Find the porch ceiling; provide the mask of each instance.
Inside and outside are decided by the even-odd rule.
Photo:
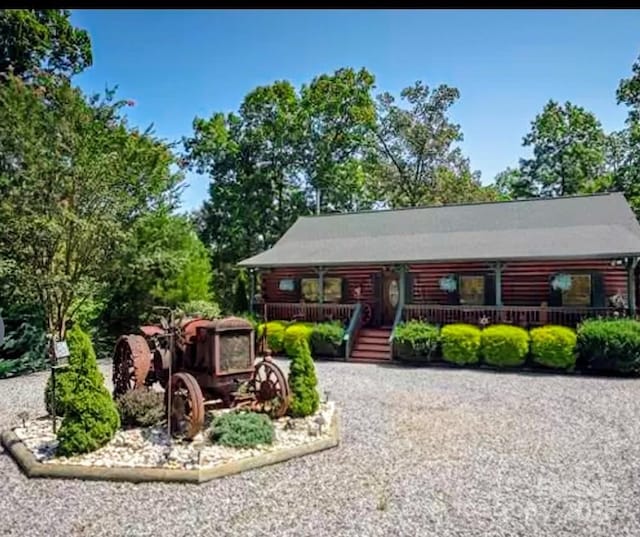
[[[622,194],[613,194],[463,205],[305,217],[301,217],[271,249],[241,262],[243,266],[264,267],[312,265],[337,265],[451,261],[623,257],[640,255],[640,226]]]

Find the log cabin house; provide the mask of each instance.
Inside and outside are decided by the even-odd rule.
[[[419,319],[438,324],[464,322],[482,325],[501,322],[529,327],[547,324],[575,325],[582,319],[593,316],[636,315],[636,267],[640,253],[640,225],[622,193],[605,194],[412,208],[300,217],[272,248],[239,263],[259,276],[260,287],[252,306],[269,320],[301,319],[315,321],[339,318],[347,327],[345,359],[390,360],[393,327],[402,320]]]

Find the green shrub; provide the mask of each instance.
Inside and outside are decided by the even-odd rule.
[[[67,339],[71,353],[69,370],[72,374],[73,392],[65,401],[66,413],[57,435],[58,442],[57,453],[64,456],[70,456],[95,450],[107,443],[113,436],[120,425],[119,416],[114,402],[104,384],[104,379],[98,368],[95,353],[89,336],[75,326],[68,334]]]
[[[394,331],[394,341],[403,347],[409,350],[409,354],[413,356],[421,356],[430,359],[436,352],[440,336],[440,332],[437,326],[414,320],[401,323],[397,325]]]
[[[260,444],[272,444],[274,436],[274,427],[270,419],[265,415],[252,412],[230,412],[217,417],[214,421],[210,433],[210,437],[212,442],[227,446],[241,448],[253,447]]]
[[[122,426],[137,426],[146,427],[154,425],[162,421],[166,416],[163,394],[145,387],[132,390],[127,392],[118,398],[116,402]]]
[[[291,392],[291,398],[289,406],[289,414],[295,417],[302,417],[310,415],[316,412],[319,406],[319,394],[317,390],[317,377],[309,346],[306,340],[302,339],[297,339],[291,360],[288,381]]]
[[[269,321],[258,326],[258,338],[262,337],[265,329],[267,333],[267,345],[273,353],[281,353],[284,349],[284,338],[286,327],[290,324],[283,321]]]
[[[311,336],[314,330],[315,326],[313,323],[303,322],[294,322],[286,327],[283,339],[283,345],[284,351],[287,356],[292,357],[295,351],[296,342],[300,339],[304,339],[309,345]]]
[[[481,341],[481,330],[472,325],[462,324],[451,324],[443,327],[441,333],[442,351],[444,360],[460,365],[477,363],[479,360],[479,352]]]
[[[24,321],[14,330],[8,329],[3,342],[0,346],[0,378],[8,377],[41,370],[46,368],[48,364],[46,344],[46,333],[42,327]]]
[[[314,355],[324,355],[333,356],[337,355],[338,351],[342,344],[346,331],[343,325],[338,321],[331,321],[317,324],[311,336],[310,344]]]
[[[640,322],[629,319],[608,320],[590,319],[581,324],[577,333],[577,346],[581,364],[589,369],[623,373],[635,373],[640,372]]]
[[[517,326],[505,325],[493,325],[484,329],[481,334],[481,354],[486,364],[502,367],[519,366],[525,362],[529,349],[529,335],[526,329]]]
[[[185,303],[180,306],[180,310],[184,315],[192,317],[200,317],[213,320],[219,317],[221,313],[219,305],[213,302],[202,300],[192,301]]]
[[[575,331],[569,328],[562,326],[550,325],[532,329],[530,332],[531,346],[531,353],[534,361],[539,364],[544,366],[558,368],[570,368],[574,366],[576,361],[575,352],[577,337]]]

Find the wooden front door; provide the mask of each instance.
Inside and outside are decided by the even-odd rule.
[[[400,292],[399,277],[397,273],[391,271],[383,273],[382,298],[381,302],[382,306],[382,317],[381,321],[383,326],[390,326],[393,324],[397,307],[400,297]]]

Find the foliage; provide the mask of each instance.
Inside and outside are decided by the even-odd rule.
[[[320,401],[317,386],[317,377],[308,342],[304,338],[300,338],[296,341],[291,359],[288,379],[288,383],[291,391],[291,398],[288,411],[291,416],[296,417],[304,417],[313,414],[318,410]]]
[[[190,317],[199,317],[212,320],[219,318],[221,314],[219,306],[214,303],[202,300],[197,300],[195,301],[191,301],[181,305],[180,308],[181,312]]]
[[[116,401],[121,423],[124,426],[136,426],[147,427],[157,424],[166,417],[163,394],[148,388],[138,388],[127,392],[120,396]]]
[[[0,347],[0,378],[12,376],[44,369],[48,365],[46,343],[46,335],[41,326],[34,325],[28,322],[23,322],[16,329],[11,331],[7,329],[4,340]]]
[[[525,362],[529,349],[529,335],[527,331],[521,327],[508,325],[493,325],[482,330],[481,337],[481,354],[485,363],[496,366],[504,367],[521,365]]]
[[[314,323],[302,322],[294,322],[286,327],[283,339],[283,348],[287,356],[292,357],[296,351],[298,341],[301,339],[310,344],[310,340],[315,328]]]
[[[0,220],[12,234],[0,234],[0,256],[13,262],[13,273],[9,283],[42,305],[46,313],[47,330],[63,336],[65,321],[74,316],[74,308],[94,297],[101,285],[112,281],[113,275],[121,271],[119,252],[127,241],[131,225],[138,217],[171,200],[172,190],[180,177],[169,170],[173,157],[168,147],[151,136],[128,127],[121,111],[125,101],[114,102],[113,92],[109,92],[101,102],[98,97],[88,99],[67,81],[53,77],[43,79],[38,86],[28,85],[12,75],[0,87]]]
[[[577,338],[575,331],[567,327],[561,326],[548,325],[546,326],[535,328],[530,331],[531,347],[531,353],[534,361],[539,364],[544,366],[558,368],[571,368],[575,365],[576,359],[576,355],[575,351]]]
[[[441,85],[433,89],[420,81],[402,90],[400,97],[407,103],[408,109],[397,105],[393,96],[384,92],[378,99],[377,151],[371,164],[376,177],[376,194],[378,199],[392,208],[492,200],[498,196],[494,189],[481,186],[479,174],[471,172],[468,162],[455,145],[463,139],[460,126],[452,122],[447,115],[450,107],[458,100],[460,94],[456,88],[445,85]]]
[[[577,334],[577,347],[581,364],[588,369],[622,373],[640,373],[640,322],[629,319],[590,319],[585,321],[579,326]]]
[[[249,305],[247,285],[247,276],[246,271],[239,271],[236,278],[234,294],[234,304],[233,309],[234,313],[241,314],[249,311]]]
[[[334,321],[332,322],[325,322],[316,324],[310,339],[312,348],[314,348],[318,345],[325,342],[337,347],[341,345],[343,341],[345,333],[346,332],[344,326],[338,321]]]
[[[93,451],[105,444],[111,439],[120,425],[119,416],[114,402],[104,384],[104,379],[98,368],[95,353],[89,336],[75,326],[68,334],[68,342],[71,354],[69,361],[73,387],[72,392],[62,401],[65,407],[64,419],[57,435],[58,442],[57,453],[63,457]]]
[[[479,354],[481,342],[481,330],[472,325],[462,324],[451,324],[443,327],[441,331],[442,352],[444,360],[460,365],[477,363],[479,360]]]
[[[1,9],[0,14],[0,73],[6,73],[11,69],[15,75],[25,78],[30,76],[40,69],[68,76],[80,72],[92,64],[91,41],[86,31],[72,26],[69,19],[71,11],[60,9]]]
[[[116,332],[120,332],[147,320],[154,306],[165,306],[183,309],[187,306],[205,309],[207,314],[219,315],[219,308],[211,300],[210,286],[212,275],[208,252],[196,235],[193,225],[186,217],[173,215],[165,208],[140,217],[135,223],[130,237],[121,250],[120,263],[127,270],[120,270],[113,278],[113,290],[103,317],[104,322]]]
[[[409,346],[412,350],[414,355],[419,356],[431,357],[436,351],[439,342],[440,332],[437,326],[429,324],[416,320],[411,320],[397,325],[394,332],[394,341]]]
[[[252,412],[229,412],[218,416],[214,421],[210,433],[211,442],[231,447],[242,448],[247,448],[254,447],[261,444],[272,444],[274,437],[274,426],[270,419],[265,415]]]
[[[289,323],[282,321],[270,321],[265,324],[263,322],[258,328],[258,338],[262,337],[266,328],[267,336],[267,344],[273,353],[281,353],[284,349],[284,337],[286,328]]]

